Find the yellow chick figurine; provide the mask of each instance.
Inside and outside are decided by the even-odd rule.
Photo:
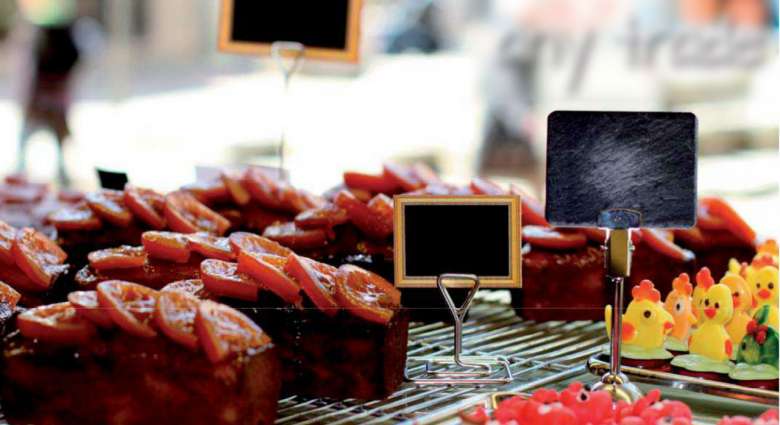
[[[693,292],[692,306],[694,315],[697,319],[701,320],[701,312],[704,295],[707,289],[715,283],[711,275],[710,269],[704,266],[696,275],[696,286]]]
[[[672,329],[674,325],[674,319],[664,308],[660,301],[660,293],[649,280],[642,280],[639,285],[632,288],[632,299],[623,315],[622,340],[626,349],[632,346],[645,349],[661,349],[664,344],[665,337]],[[605,310],[607,333],[610,334],[611,328],[612,305],[608,305]]]
[[[689,343],[689,350],[691,354],[697,354],[715,361],[728,361],[733,354],[733,343],[724,325],[731,319],[733,312],[733,303],[730,289],[725,284],[715,284],[707,289],[703,297],[701,313],[698,328],[692,333]]]
[[[721,279],[720,283],[726,285],[730,290],[734,310],[732,318],[726,325],[726,329],[730,337],[733,342],[738,342],[742,340],[746,333],[747,325],[752,319],[750,312],[753,305],[753,298],[746,281],[740,275],[729,272]]]
[[[673,288],[669,293],[664,303],[665,310],[671,314],[674,320],[674,325],[666,342],[666,348],[675,351],[688,351],[687,342],[691,328],[697,321],[696,317],[693,312],[692,299],[693,286],[687,273],[681,273],[678,277],[674,279],[672,284]]]
[[[759,268],[755,265],[751,264],[747,269],[747,284],[751,291],[755,301],[756,310],[764,305],[769,305],[769,314],[767,324],[778,330],[778,268],[771,265],[766,265]]]

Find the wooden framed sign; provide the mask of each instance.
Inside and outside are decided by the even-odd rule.
[[[363,0],[273,0],[269,1],[247,0],[222,0],[219,33],[219,49],[226,52],[261,55],[270,54],[272,43],[279,41],[299,42],[305,46],[304,56],[308,58],[353,62],[357,62],[359,55],[360,17]]]
[[[521,234],[521,218],[520,199],[515,196],[427,196],[401,195],[395,197],[394,215],[395,283],[397,287],[436,287],[437,276],[447,273],[472,274],[480,277],[481,287],[498,288],[521,288],[521,261],[520,256]],[[453,281],[451,287],[471,287],[474,283],[470,281]]]
[[[692,113],[652,112],[573,111],[555,111],[548,116],[546,195],[546,219],[555,226],[569,226],[622,228],[637,227],[674,228],[690,227],[695,223],[696,209],[697,119]]]

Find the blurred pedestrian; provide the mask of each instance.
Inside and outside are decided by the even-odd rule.
[[[80,54],[74,38],[73,31],[77,16],[76,0],[18,0],[18,7],[26,24],[32,27],[32,35],[26,42],[30,54],[24,74],[27,78],[22,97],[23,115],[17,161],[17,172],[24,172],[26,168],[26,148],[31,135],[38,130],[47,130],[56,138],[58,180],[62,186],[68,186],[69,180],[65,166],[63,146],[71,135],[67,119],[71,99],[70,87],[75,68],[79,62]]]

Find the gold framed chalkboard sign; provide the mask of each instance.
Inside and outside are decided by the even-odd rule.
[[[303,57],[357,63],[359,56],[360,20],[363,0],[273,0],[269,1],[247,0],[221,0],[221,7],[218,45],[220,50],[229,53],[267,55],[271,53],[271,44],[277,41],[299,42],[305,47]]]
[[[402,288],[436,287],[437,276],[445,273],[472,274],[478,276],[482,287],[495,288],[518,288],[522,287],[521,272],[521,216],[520,199],[516,196],[431,196],[399,195],[394,198],[394,239],[395,285]],[[473,281],[453,281],[447,286],[456,287],[472,287]]]

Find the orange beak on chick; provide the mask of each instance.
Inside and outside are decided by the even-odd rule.
[[[703,310],[706,316],[710,319],[714,318],[716,314],[716,309],[712,307],[709,307]]]
[[[762,290],[758,291],[758,296],[762,299],[769,299],[771,295],[771,293],[769,290],[765,289],[760,289]]]
[[[667,321],[663,324],[664,331],[667,332],[671,330],[674,326],[675,325],[671,322]]]

